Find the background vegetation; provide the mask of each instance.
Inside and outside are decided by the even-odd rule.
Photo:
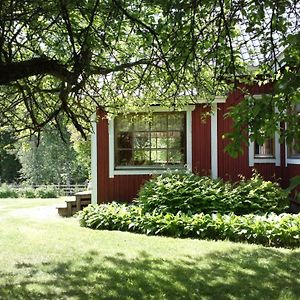
[[[53,184],[58,185],[62,184],[67,185],[78,183],[85,183],[90,176],[90,137],[86,142],[74,128],[66,124],[61,129],[61,136],[57,130],[47,127],[39,136],[35,135],[17,140],[11,133],[7,132],[0,133],[0,182],[15,183],[25,183],[29,185],[49,185]]]

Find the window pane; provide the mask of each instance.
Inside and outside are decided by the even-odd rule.
[[[134,165],[149,165],[150,161],[150,151],[148,150],[137,150],[135,151],[134,152],[133,158],[134,162]]]
[[[153,114],[151,126],[151,131],[167,131],[168,119],[168,114],[162,113],[156,113],[158,114]]]
[[[134,131],[149,131],[150,125],[148,116],[144,114],[141,115],[137,116],[136,115],[133,119],[134,125]]]
[[[132,150],[117,150],[116,153],[116,165],[122,166],[131,165],[132,163]]]
[[[130,121],[130,117],[118,116],[115,118],[115,122],[116,132],[127,132],[132,130],[132,123]]]
[[[184,129],[184,113],[182,113],[178,112],[180,113],[175,113],[169,114],[168,119],[168,130],[179,130],[183,131]]]
[[[120,132],[117,134],[117,138],[116,140],[117,144],[117,148],[132,148],[132,133],[130,132]]]
[[[291,145],[291,146],[288,147],[288,157],[291,158],[300,158],[300,142],[296,139],[294,139]]]
[[[134,143],[133,147],[136,149],[140,149],[149,148],[150,146],[150,136],[149,132],[135,132],[134,135]]]
[[[153,163],[158,164],[166,164],[167,162],[167,149],[163,149],[165,150],[153,150],[151,153],[151,158]]]
[[[153,140],[153,144],[151,144],[151,148],[167,148],[168,142],[168,132],[151,132],[151,138],[152,136],[151,143]]]
[[[180,132],[169,132],[169,148],[181,148],[183,146],[182,143],[183,139],[182,137],[182,133]]]
[[[255,144],[255,157],[274,157],[274,139],[267,139],[263,145],[259,145],[256,141]]]
[[[168,162],[172,164],[184,164],[184,156],[183,149],[181,150],[170,150],[169,153]]]

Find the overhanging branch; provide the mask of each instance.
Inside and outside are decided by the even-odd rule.
[[[115,72],[122,71],[126,69],[129,69],[135,66],[142,65],[150,65],[160,68],[157,64],[155,64],[153,60],[143,59],[141,59],[133,62],[125,63],[118,65],[115,66],[111,68],[100,67],[96,66],[91,66],[90,70],[92,74],[101,75],[106,75]]]
[[[45,57],[41,57],[39,58],[35,58],[28,60],[18,62],[6,63],[0,64],[0,85],[5,85],[17,80],[26,78],[37,75],[46,74],[52,75],[64,81],[68,81],[69,78],[71,78],[72,74],[65,66],[61,65],[58,61],[49,59]]]

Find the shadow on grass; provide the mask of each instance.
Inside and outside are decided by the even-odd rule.
[[[268,249],[262,248],[246,250],[238,247],[237,250],[216,252],[200,257],[188,257],[176,260],[159,259],[142,252],[137,257],[130,259],[121,254],[114,256],[101,257],[98,252],[90,252],[80,259],[76,258],[72,261],[43,263],[38,265],[27,263],[16,264],[14,273],[0,273],[0,299],[28,299],[32,300],[39,299],[256,299],[299,299],[300,295],[299,273],[300,267],[300,252],[285,254],[275,249]]]

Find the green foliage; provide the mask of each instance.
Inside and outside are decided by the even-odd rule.
[[[18,171],[20,170],[21,166],[16,156],[16,151],[13,145],[14,141],[15,143],[15,139],[12,134],[12,133],[6,130],[2,131],[0,129],[0,182],[10,182],[10,183],[15,181],[19,179],[19,175]]]
[[[37,191],[33,188],[31,187],[25,187],[21,189],[19,189],[19,194],[23,195],[22,196],[22,197],[27,198],[35,198],[37,197],[36,192]]]
[[[37,197],[42,198],[56,198],[58,196],[58,192],[55,188],[51,186],[46,186],[48,187],[43,187],[37,188],[35,192]]]
[[[289,193],[290,193],[295,189],[300,186],[300,175],[296,176],[295,176],[290,179],[290,184],[288,188],[287,187],[285,191]]]
[[[27,186],[21,187],[16,187],[12,185],[4,184],[3,183],[0,187],[0,198],[16,198],[20,197],[29,198],[54,198],[58,197],[58,191],[55,187],[51,186],[41,187],[35,189],[32,187]]]
[[[234,206],[232,211],[237,214],[244,214],[255,213],[255,214],[272,212],[277,213],[281,213],[285,211],[287,207],[288,203],[288,196],[286,192],[281,188],[277,182],[265,181],[258,173],[254,172],[252,178],[247,180],[243,179],[238,183],[234,185],[232,192],[232,196],[236,197],[233,206]]]
[[[18,195],[17,191],[10,186],[4,183],[0,187],[0,198],[17,198],[18,196]]]
[[[300,182],[300,175],[296,176],[295,176],[290,179],[290,184],[285,190],[288,194],[289,192],[290,197],[292,200],[291,204],[296,202],[300,203],[300,194],[299,190]],[[299,210],[295,210],[296,213]]]
[[[224,213],[232,212],[240,215],[245,214],[254,213],[258,214],[270,212],[280,213],[285,211],[287,204],[287,194],[280,188],[278,184],[268,181],[264,181],[261,176],[255,173],[251,179],[247,180],[242,180],[236,184],[232,184],[218,180],[214,180],[208,177],[202,177],[188,172],[176,171],[166,173],[158,176],[148,181],[141,189],[135,203],[142,208],[143,212],[171,213],[175,214],[179,212],[193,214],[202,212],[208,214],[215,212]]]
[[[57,133],[58,132],[48,127],[41,135],[38,140],[37,136],[32,136],[29,138],[20,140],[18,143],[18,150],[17,155],[21,163],[22,167],[20,171],[22,179],[31,185],[54,184],[69,184],[83,182],[88,178],[89,171],[89,167],[88,163],[83,164],[81,159],[77,158],[84,156],[91,157],[88,151],[89,147],[89,143],[80,142],[81,147],[77,146],[75,151],[74,148],[74,142],[71,141],[71,135],[64,124],[63,125],[63,133],[64,142]],[[84,152],[80,150],[84,148]]]
[[[128,231],[153,235],[160,235],[176,237],[188,237],[204,239],[223,240],[229,240],[237,242],[244,242],[260,244],[267,246],[286,247],[300,247],[300,214],[296,215],[284,214],[279,215],[273,214],[259,216],[251,214],[242,216],[238,216],[234,214],[223,215],[219,214],[202,214],[188,215],[180,213],[176,214],[169,213],[165,214],[150,213],[142,214],[142,208],[135,206],[128,206],[123,204],[111,203],[113,204],[95,205],[90,205],[78,214],[80,225],[95,229],[115,230]]]

